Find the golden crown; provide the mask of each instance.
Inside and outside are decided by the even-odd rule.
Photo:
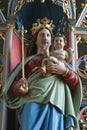
[[[46,17],[42,19],[37,19],[36,23],[33,23],[31,31],[32,31],[32,35],[34,35],[40,28],[44,28],[47,27],[51,32],[54,28],[53,20],[50,20]]]

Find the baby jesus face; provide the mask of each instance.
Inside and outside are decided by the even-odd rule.
[[[65,45],[64,38],[59,36],[55,37],[53,45],[54,50],[63,50]]]

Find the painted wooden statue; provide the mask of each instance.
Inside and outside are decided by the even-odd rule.
[[[28,81],[28,91],[26,95],[22,95],[19,93],[20,89],[21,88],[17,86],[23,86],[24,82],[24,80],[21,81],[23,82],[19,82],[22,76],[21,69],[21,64],[20,64],[16,67],[8,78],[7,82],[6,87],[3,92],[3,95],[7,106],[12,109],[18,109],[18,118],[20,130],[47,130],[45,129],[52,130],[63,130],[68,129],[66,130],[76,129],[77,127],[77,121],[76,117],[77,117],[80,105],[81,91],[80,92],[81,84],[80,80],[77,74],[67,65],[63,62],[49,62],[49,64],[46,69],[52,73],[52,75],[48,77],[43,76],[43,75],[40,70],[42,61],[44,57],[42,52],[46,46],[50,46],[52,43],[52,31],[50,25],[51,21],[49,22],[45,22],[45,24],[43,24],[45,19],[44,18],[39,21],[40,22],[40,26],[36,28],[32,28],[34,37],[33,42],[31,46],[29,56],[25,61],[25,76]],[[46,20],[49,21],[49,19]],[[36,25],[38,25],[37,22]]]

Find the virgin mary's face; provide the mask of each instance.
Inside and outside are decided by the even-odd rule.
[[[51,43],[51,34],[49,30],[45,28],[44,28],[38,33],[36,42],[37,46],[37,49],[41,48],[45,48],[44,49],[48,47],[50,47]]]

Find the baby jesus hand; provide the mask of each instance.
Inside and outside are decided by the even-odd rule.
[[[41,69],[40,69],[42,73],[44,76],[48,76],[52,75],[52,72],[47,70],[47,66],[48,66],[53,63],[58,63],[58,62],[57,58],[56,58],[52,56],[47,57],[49,58],[45,58],[43,59]]]
[[[71,47],[67,49],[68,54],[72,54],[71,55],[75,52],[74,51]]]

